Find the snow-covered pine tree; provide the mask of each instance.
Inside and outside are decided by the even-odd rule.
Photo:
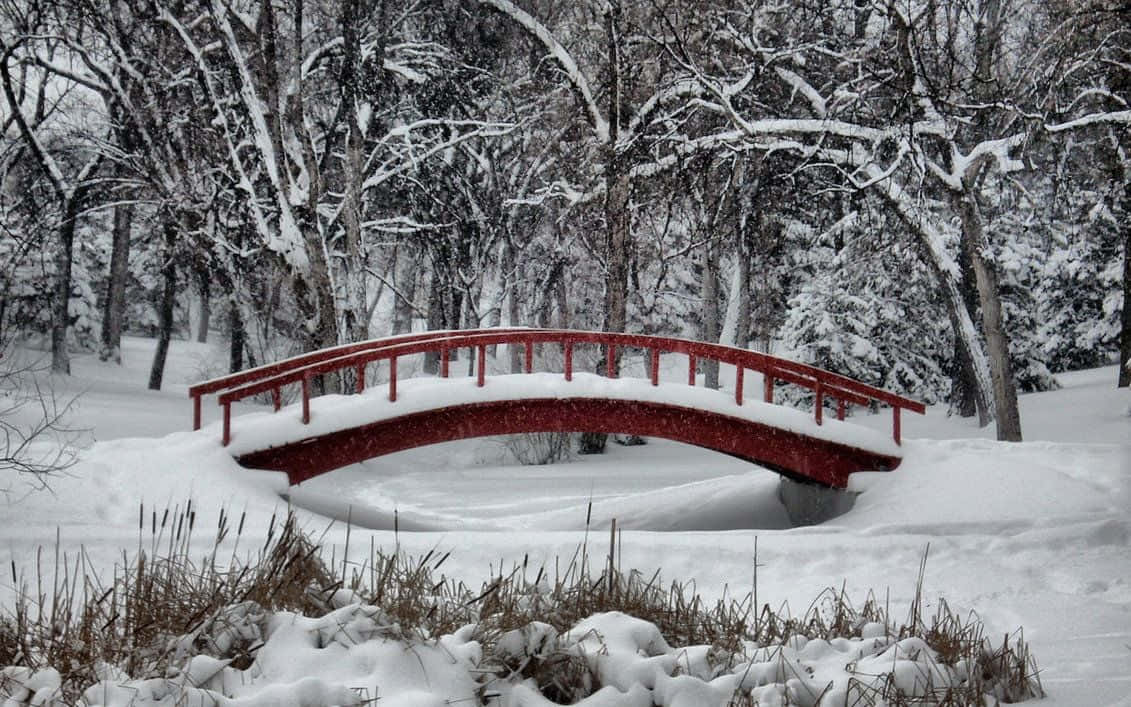
[[[992,234],[991,241],[994,245],[992,257],[998,273],[1002,302],[1004,323],[1009,333],[1012,368],[1018,391],[1023,393],[1050,390],[1058,386],[1047,365],[1048,353],[1043,345],[1038,304],[1041,296],[1040,290],[1045,281],[1045,257],[1032,231],[1035,213],[1021,209],[1006,209],[988,225]]]
[[[1076,223],[1057,224],[1049,229],[1050,245],[1040,287],[1038,338],[1053,372],[1092,367],[1110,363],[1118,353],[1120,328],[1120,309],[1122,305],[1120,235],[1116,218],[1108,206],[1092,192],[1092,206],[1084,208],[1084,216]],[[1078,194],[1082,200],[1087,200],[1087,192]]]
[[[870,213],[866,219],[853,211],[815,238],[805,256],[811,276],[792,297],[780,334],[785,356],[932,403],[942,399],[950,387],[946,367],[952,348],[948,320],[939,303],[926,268],[901,239],[901,233],[880,214]],[[796,386],[783,386],[782,398],[811,407],[813,394]]]

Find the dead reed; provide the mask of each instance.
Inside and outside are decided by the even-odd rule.
[[[615,610],[655,624],[672,646],[708,645],[717,671],[733,670],[753,660],[753,654],[800,637],[810,640],[859,637],[866,626],[881,625],[887,641],[921,636],[943,666],[964,666],[968,677],[961,685],[905,693],[894,680],[860,679],[852,691],[852,705],[983,705],[985,694],[1006,703],[1043,695],[1035,663],[1020,632],[991,642],[976,615],[959,616],[941,601],[930,617],[923,616],[922,574],[908,618],[893,622],[886,604],[870,594],[858,609],[841,590],[825,590],[800,617],[758,603],[756,589],[743,595],[705,602],[690,583],[661,584],[659,571],[649,576],[619,568],[620,538],[613,523],[605,561],[592,570],[587,542],[563,565],[533,568],[528,562],[497,572],[476,591],[441,574],[448,555],[431,552],[415,560],[395,550],[388,554],[371,544],[367,559],[359,565],[325,557],[317,542],[301,530],[294,514],[272,519],[265,542],[238,560],[245,517],[232,528],[229,515],[221,513],[211,550],[200,562],[191,559],[190,540],[196,531],[196,510],[188,503],[162,512],[139,510],[139,544],[132,558],[124,553],[111,581],[100,583],[84,551],[70,557],[55,547],[53,581],[46,587],[39,561],[31,582],[11,568],[13,584],[21,589],[13,613],[0,618],[0,667],[53,668],[61,674],[61,697],[67,704],[103,677],[108,664],[135,678],[162,677],[173,673],[192,656],[203,653],[231,661],[232,668],[247,668],[255,659],[271,611],[288,610],[314,616],[355,601],[374,605],[384,613],[392,632],[406,641],[430,641],[471,623],[484,649],[482,671],[485,699],[492,680],[534,679],[547,698],[567,705],[601,687],[590,662],[559,637],[584,618]],[[538,650],[517,655],[504,646],[515,631],[538,635]],[[749,690],[738,690],[731,704],[752,705]],[[219,555],[222,542],[235,540],[223,561]],[[0,673],[0,698],[6,693]]]

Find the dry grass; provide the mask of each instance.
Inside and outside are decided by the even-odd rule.
[[[197,564],[189,558],[196,514],[190,504],[160,513],[139,511],[139,544],[133,559],[124,556],[109,585],[97,583],[84,554],[72,558],[55,551],[55,583],[45,588],[38,570],[34,589],[11,572],[14,584],[24,587],[13,615],[0,618],[0,664],[60,671],[63,699],[72,704],[85,688],[97,682],[100,663],[115,665],[134,678],[163,677],[200,652],[231,661],[234,668],[248,668],[262,642],[267,618],[273,610],[288,610],[316,616],[354,600],[376,605],[395,625],[390,631],[408,641],[429,641],[472,623],[483,648],[484,697],[492,680],[533,679],[548,698],[562,704],[575,703],[600,686],[591,664],[560,636],[580,621],[597,613],[617,611],[654,623],[672,646],[711,645],[710,658],[720,672],[747,664],[755,647],[781,646],[794,636],[815,638],[858,637],[866,624],[883,624],[890,640],[921,636],[945,666],[966,665],[970,676],[961,687],[930,691],[928,700],[903,695],[893,680],[858,681],[852,694],[854,705],[982,705],[986,693],[1005,703],[1042,695],[1035,664],[1020,633],[990,642],[976,616],[959,617],[942,601],[929,619],[922,616],[921,583],[907,620],[897,624],[890,619],[886,604],[871,594],[857,610],[842,590],[825,590],[799,618],[758,603],[756,592],[705,603],[690,584],[660,585],[659,573],[649,576],[618,569],[619,538],[613,525],[604,562],[591,563],[587,541],[564,566],[533,568],[525,562],[505,572],[500,570],[477,591],[439,575],[448,556],[429,553],[418,560],[371,546],[361,566],[325,557],[317,543],[301,531],[293,514],[273,520],[266,542],[245,561],[236,560],[244,518],[237,523],[230,559],[221,563],[217,550],[230,533],[229,518],[222,514],[211,553]],[[503,649],[515,631],[537,638],[535,651]],[[738,692],[731,704],[753,705],[749,693]]]
[[[108,585],[101,584],[83,552],[72,558],[55,550],[53,587],[45,588],[38,558],[34,590],[12,570],[13,585],[21,588],[13,615],[0,621],[0,665],[18,665],[37,669],[52,667],[62,674],[64,697],[75,698],[86,686],[97,682],[96,669],[100,663],[114,664],[133,676],[161,676],[170,664],[209,647],[207,631],[219,629],[217,622],[231,606],[250,602],[268,609],[286,609],[314,613],[324,608],[306,588],[313,586],[328,587],[336,581],[320,558],[318,547],[298,528],[293,514],[279,522],[273,517],[266,542],[250,562],[238,562],[234,558],[224,565],[217,561],[217,549],[230,532],[228,516],[221,514],[211,555],[198,564],[192,561],[189,548],[197,515],[190,504],[149,514],[139,508],[139,539],[148,526],[150,533],[148,547],[139,546],[132,560],[124,555]],[[250,664],[254,646],[233,646],[236,666]]]

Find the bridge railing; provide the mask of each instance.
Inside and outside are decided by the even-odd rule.
[[[223,445],[231,440],[231,403],[269,391],[278,411],[284,386],[301,384],[302,422],[310,423],[311,380],[317,376],[351,369],[356,372],[356,392],[366,389],[366,368],[371,364],[388,361],[388,400],[397,400],[397,359],[424,353],[439,353],[441,377],[449,377],[449,351],[468,347],[476,357],[477,386],[486,385],[486,348],[498,344],[523,345],[524,372],[532,373],[535,346],[555,343],[562,348],[565,380],[572,380],[574,349],[578,344],[604,346],[606,376],[617,377],[617,349],[639,349],[649,351],[649,376],[653,385],[658,385],[660,354],[676,353],[688,356],[688,385],[695,386],[698,360],[711,360],[736,366],[734,400],[741,407],[745,398],[744,375],[747,369],[763,374],[762,399],[773,404],[775,382],[779,380],[815,391],[814,412],[816,424],[822,425],[825,399],[836,399],[837,419],[844,419],[847,405],[886,404],[893,410],[892,426],[894,442],[901,443],[901,409],[924,414],[925,404],[816,367],[754,351],[684,339],[620,333],[538,329],[490,329],[453,332],[433,332],[376,340],[324,350],[204,383],[189,389],[194,401],[194,429],[199,428],[200,395],[219,391],[218,402],[223,408]]]
[[[452,334],[461,333],[457,330],[438,330],[426,332],[400,335],[341,345],[299,355],[278,361],[208,380],[191,386],[188,391],[193,404],[193,430],[199,430],[201,425],[201,405],[203,396],[229,390],[250,382],[263,380],[300,369],[306,366],[348,355],[381,349],[396,344],[440,338]],[[501,328],[493,331],[504,332],[530,331],[524,328]]]

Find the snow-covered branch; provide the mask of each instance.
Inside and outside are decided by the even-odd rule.
[[[598,107],[591,86],[572,56],[543,24],[531,15],[507,0],[477,0],[482,4],[488,5],[512,19],[541,43],[560,66],[582,102],[582,106],[600,142],[607,142],[610,134],[610,127],[608,121]]]
[[[1131,126],[1131,110],[1093,113],[1071,120],[1060,123],[1045,124],[1044,129],[1051,133],[1059,133],[1079,129],[1093,125],[1107,124]]]

